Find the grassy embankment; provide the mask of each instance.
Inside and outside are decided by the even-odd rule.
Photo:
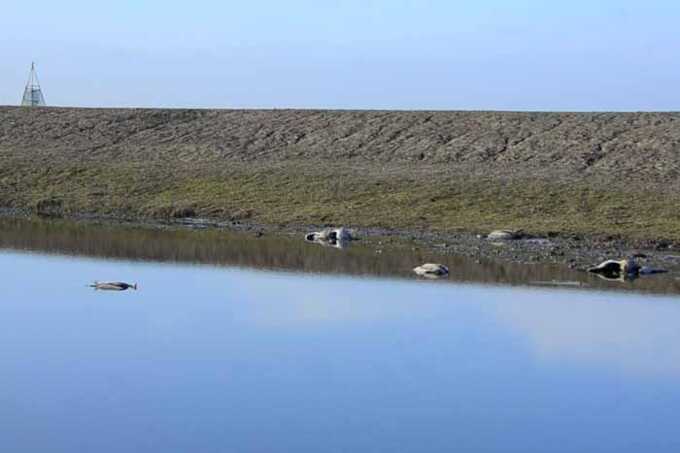
[[[680,239],[680,196],[669,194],[627,192],[621,188],[609,190],[568,182],[557,183],[534,179],[505,181],[467,177],[447,178],[443,175],[420,179],[401,174],[368,174],[357,171],[333,171],[308,168],[302,163],[298,165],[278,165],[267,168],[235,168],[216,174],[178,176],[158,168],[145,169],[126,165],[100,167],[94,166],[41,169],[24,167],[13,176],[3,176],[0,205],[34,209],[46,200],[56,200],[65,214],[92,214],[133,218],[161,218],[191,214],[208,217],[251,221],[267,224],[343,224],[376,227],[441,231],[485,231],[496,228],[521,228],[534,233],[560,232],[565,233],[616,234],[634,238],[657,238]]]
[[[367,150],[357,158],[340,146],[332,126],[320,127],[328,142],[303,144],[315,130],[298,133],[304,138],[279,153],[267,154],[267,142],[254,151],[241,139],[225,133],[214,144],[199,136],[173,139],[162,131],[174,121],[172,114],[143,132],[105,142],[100,132],[91,148],[87,144],[92,132],[57,135],[62,128],[73,127],[60,116],[84,116],[96,125],[92,112],[104,117],[103,135],[116,133],[127,122],[158,113],[153,111],[82,111],[62,109],[40,118],[13,108],[3,112],[13,120],[0,137],[0,206],[37,210],[41,207],[68,215],[90,214],[134,218],[160,218],[185,215],[250,221],[265,224],[335,224],[448,232],[463,231],[480,232],[498,228],[519,228],[538,234],[551,232],[619,235],[630,238],[680,239],[680,194],[677,189],[678,143],[673,136],[655,144],[650,155],[665,158],[662,168],[634,154],[632,164],[621,163],[631,146],[631,137],[617,148],[617,137],[632,129],[638,136],[658,119],[645,117],[643,126],[628,124],[617,116],[601,119],[617,124],[607,144],[594,150],[592,142],[604,141],[595,135],[580,138],[589,122],[578,117],[571,122],[560,118],[560,127],[567,127],[558,140],[550,138],[557,126],[545,126],[543,132],[525,134],[523,122],[543,121],[541,116],[506,117],[499,113],[486,123],[478,121],[459,134],[483,134],[485,154],[459,157],[460,151],[439,148],[430,162],[420,142],[447,131],[449,143],[459,116],[431,131],[406,132],[407,141],[391,144],[395,158],[371,157],[371,147],[387,146],[376,142],[382,129],[373,130],[356,149]],[[261,134],[262,127],[280,128],[273,120],[287,112],[271,113],[275,118],[259,118],[251,133],[246,127],[241,134]],[[204,152],[208,149],[228,147],[241,142],[240,156]],[[36,139],[30,135],[35,128],[48,125],[55,135]],[[552,162],[523,155],[530,152],[538,156],[548,148]],[[333,158],[334,149],[315,156],[318,146],[337,147],[338,158]],[[415,158],[398,154],[409,145],[417,148]],[[519,121],[519,139],[504,130]],[[496,135],[490,143],[484,127],[494,128]],[[478,149],[479,139],[459,146]],[[360,113],[342,112],[345,121]],[[396,119],[420,113],[394,113]],[[109,117],[124,114],[126,118],[111,122]],[[675,115],[662,119],[674,126]],[[197,158],[187,158],[195,147]],[[271,149],[284,149],[278,142]],[[296,118],[301,128],[305,118]],[[257,150],[258,158],[249,158]]]

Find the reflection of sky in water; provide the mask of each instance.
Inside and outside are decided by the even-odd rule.
[[[0,252],[0,269],[4,282],[0,304],[0,438],[5,451],[166,451],[519,451],[680,451],[674,415],[680,410],[680,299],[577,291],[560,291],[300,275],[238,269],[135,263]],[[139,282],[140,292],[96,292],[85,286],[95,279],[119,279]]]
[[[625,372],[680,377],[680,298],[656,298],[598,293],[581,293],[557,292],[548,298],[543,294],[529,294],[520,302],[514,301],[496,306],[496,313],[509,327],[526,336],[539,359],[567,361],[611,368]]]

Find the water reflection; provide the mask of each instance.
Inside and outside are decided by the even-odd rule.
[[[453,256],[440,256],[429,251],[404,248],[397,250],[386,248],[380,251],[357,242],[343,250],[311,244],[297,236],[266,235],[261,238],[251,234],[237,234],[220,231],[161,230],[101,225],[86,225],[64,221],[51,221],[16,219],[0,219],[0,248],[86,256],[152,261],[182,262],[279,270],[406,278],[413,279],[412,268],[423,263],[435,262],[447,265],[450,270],[450,278],[439,281],[526,285],[563,285],[608,289],[629,289],[662,293],[680,293],[680,281],[672,276],[661,276],[622,282],[603,281],[596,276],[570,270],[566,266],[544,265],[518,265]]]
[[[259,451],[266,452],[370,451],[439,452],[545,452],[597,451],[601,452],[678,451],[676,412],[680,409],[680,391],[678,384],[680,304],[677,297],[462,284],[435,284],[416,280],[364,278],[124,260],[101,259],[0,251],[0,273],[12,276],[3,287],[0,303],[0,431],[6,451],[187,452]],[[95,275],[139,278],[143,283],[138,292],[95,292],[83,284]]]
[[[504,303],[494,304],[494,313],[503,324],[516,331],[527,339],[533,351],[540,360],[552,362],[557,366],[571,363],[596,367],[641,375],[659,375],[680,377],[680,330],[678,326],[680,307],[677,299],[652,298],[642,299],[629,295],[612,296],[587,292],[579,293],[557,291],[552,294],[550,303],[546,303],[544,294],[527,292],[520,300],[510,298]]]

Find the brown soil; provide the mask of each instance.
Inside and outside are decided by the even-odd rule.
[[[133,218],[206,217],[274,224],[349,224],[357,226],[448,233],[464,231],[484,232],[496,228],[522,228],[531,233],[606,235],[641,240],[680,239],[680,113],[564,113],[260,110],[194,110],[23,108],[1,107],[0,112],[0,207],[26,209],[47,215],[104,215]]]

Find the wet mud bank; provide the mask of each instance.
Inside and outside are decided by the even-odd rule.
[[[680,248],[680,113],[568,113],[274,110],[101,109],[0,107],[0,204],[6,215],[26,215],[103,222],[125,222],[196,229],[212,228],[251,232],[299,235],[330,226],[349,226],[379,251],[394,242],[410,247],[432,249],[442,254],[527,263],[553,263],[581,269],[606,259],[642,254],[656,266],[673,267]],[[486,239],[486,234],[497,229],[523,230],[524,236],[510,240]]]
[[[22,231],[19,236],[32,236],[24,248],[43,250],[51,241],[52,232],[68,232],[68,250],[77,250],[86,254],[103,254],[88,237],[98,237],[97,242],[110,242],[112,237],[120,239],[102,256],[136,257],[134,250],[138,246],[145,250],[142,242],[174,238],[181,242],[198,239],[204,249],[200,254],[186,257],[165,244],[166,252],[159,255],[145,251],[142,256],[163,261],[170,258],[201,263],[221,263],[219,250],[228,242],[256,244],[257,252],[263,259],[253,258],[254,265],[275,268],[282,264],[279,258],[271,258],[272,254],[288,254],[287,250],[298,251],[295,264],[282,266],[314,271],[411,276],[412,267],[430,261],[452,263],[459,275],[463,266],[477,275],[486,272],[479,269],[495,269],[485,279],[478,275],[473,281],[542,284],[549,286],[566,286],[570,284],[609,287],[595,276],[586,274],[588,268],[604,260],[633,257],[643,265],[668,270],[668,274],[640,278],[650,283],[637,283],[637,288],[657,288],[656,292],[680,292],[680,246],[670,242],[631,242],[620,238],[552,235],[548,237],[537,237],[525,234],[503,240],[472,233],[436,234],[432,232],[349,227],[353,240],[342,245],[324,247],[305,239],[308,232],[324,228],[319,225],[267,225],[244,221],[224,221],[200,218],[145,221],[88,215],[63,218],[36,217],[27,211],[0,209],[0,224],[6,236],[9,231]],[[302,255],[327,253],[330,247],[338,249],[331,254],[340,260],[331,267],[307,268]],[[348,266],[342,257],[346,252],[371,264],[359,264],[350,257]],[[622,280],[608,286],[621,289]],[[116,243],[125,245],[121,251],[114,251]],[[130,243],[127,236],[145,239]],[[505,278],[506,271],[518,276]],[[16,242],[10,240],[7,245],[16,246]],[[44,234],[46,244],[40,244]]]

